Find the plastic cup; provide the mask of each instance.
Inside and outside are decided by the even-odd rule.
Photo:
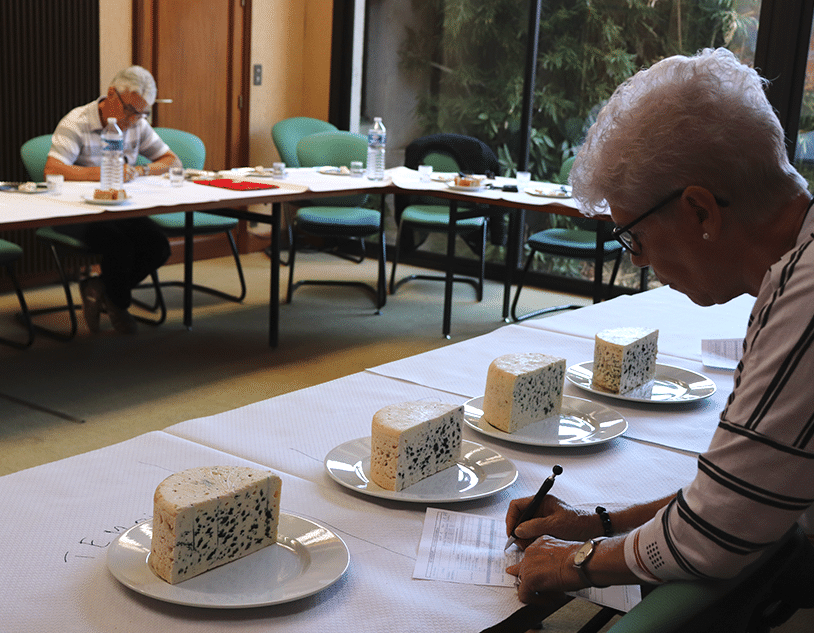
[[[418,170],[420,177],[421,182],[428,182],[431,180],[431,176],[433,172],[433,167],[430,165],[425,165],[423,164],[418,166]]]

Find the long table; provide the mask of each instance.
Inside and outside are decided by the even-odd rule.
[[[740,337],[752,304],[748,296],[711,309],[686,306],[684,297],[666,288],[583,308],[573,313],[502,327],[487,335],[209,417],[191,420],[112,446],[0,478],[0,537],[6,545],[0,580],[5,589],[0,611],[4,631],[134,632],[146,630],[259,632],[321,630],[479,631],[506,618],[521,606],[513,588],[412,579],[426,508],[430,506],[502,520],[510,498],[532,494],[557,462],[565,469],[555,485],[555,493],[577,507],[592,510],[598,502],[610,508],[675,492],[694,477],[697,453],[706,447],[733,379],[731,372],[704,367],[695,357],[704,337]],[[323,459],[339,444],[369,436],[372,414],[386,404],[411,400],[436,400],[458,404],[482,394],[488,362],[510,351],[546,351],[564,356],[569,366],[592,358],[589,333],[622,319],[647,313],[647,321],[665,335],[658,362],[704,373],[719,389],[710,399],[682,404],[642,404],[586,393],[568,384],[565,393],[620,412],[630,425],[625,435],[600,444],[564,447],[531,446],[495,439],[466,426],[463,439],[491,448],[514,464],[519,476],[512,486],[489,497],[456,503],[409,503],[362,494],[339,485],[327,474]],[[313,595],[289,602],[250,609],[220,610],[173,604],[141,595],[121,585],[108,570],[107,553],[118,534],[151,518],[153,489],[170,473],[197,465],[257,465],[278,471],[283,479],[282,511],[314,521],[341,537],[350,552],[350,566],[337,582]]]
[[[271,226],[271,271],[269,317],[269,344],[276,348],[279,338],[279,262],[281,207],[283,203],[333,196],[337,194],[376,193],[383,195],[417,193],[449,200],[451,206],[450,225],[467,216],[467,212],[458,211],[458,202],[483,202],[512,211],[528,208],[544,212],[580,216],[573,200],[534,197],[523,192],[514,193],[495,190],[460,192],[451,190],[443,183],[421,182],[416,171],[401,167],[388,170],[386,179],[379,181],[326,174],[312,168],[289,169],[286,179],[253,178],[248,170],[234,170],[226,174],[234,179],[276,185],[276,189],[240,191],[188,183],[181,187],[172,187],[166,178],[158,176],[141,177],[125,186],[131,198],[126,205],[93,205],[86,202],[98,184],[66,182],[60,195],[4,192],[0,196],[0,229],[31,228],[178,212],[186,212],[184,271],[184,326],[192,327],[192,289],[193,265],[192,212],[209,211]],[[447,251],[447,268],[442,335],[448,337],[451,329],[452,283],[454,239],[449,239]],[[513,269],[509,262],[516,261],[519,246],[511,241],[506,255],[507,275],[504,282],[503,319],[507,320]],[[269,205],[269,212],[258,210],[258,205]],[[512,222],[517,223],[516,213],[511,214]],[[514,180],[499,178],[500,184]]]

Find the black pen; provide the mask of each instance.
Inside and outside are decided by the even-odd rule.
[[[540,488],[530,503],[522,514],[515,527],[532,518],[536,513],[542,504],[545,497],[552,487],[556,476],[561,474],[564,471],[560,465],[554,465],[552,475],[545,479]],[[504,548],[505,552],[518,538],[513,530]]]

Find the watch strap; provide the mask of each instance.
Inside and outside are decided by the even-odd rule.
[[[607,537],[597,537],[588,540],[580,547],[584,547],[590,544],[590,549],[583,561],[579,564],[575,562],[573,566],[574,566],[581,581],[589,587],[604,587],[608,585],[598,585],[593,582],[588,575],[587,565],[588,565],[596,551],[597,545]]]

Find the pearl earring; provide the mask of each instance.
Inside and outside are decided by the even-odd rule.
[[[708,240],[710,239],[710,235],[708,233],[704,233],[702,237],[703,237],[704,240]]]

